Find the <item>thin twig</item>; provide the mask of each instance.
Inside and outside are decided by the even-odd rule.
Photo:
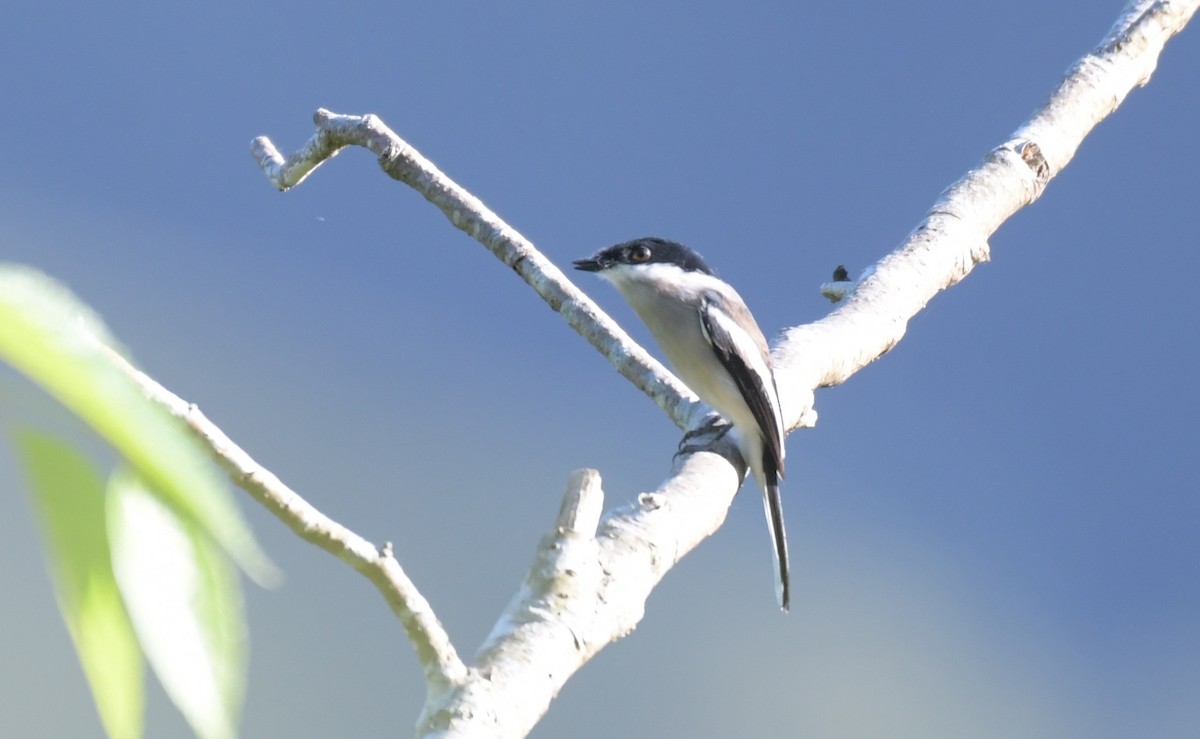
[[[159,404],[186,424],[235,483],[245,490],[301,538],[336,556],[362,574],[377,588],[402,623],[423,665],[429,694],[442,694],[464,681],[466,670],[446,632],[427,600],[423,597],[392,554],[390,542],[379,547],[323,514],[252,458],[204,415],[196,405],[188,403],[139,370],[110,348],[102,346],[110,361],[137,383],[147,397]]]
[[[618,371],[657,403],[675,424],[684,429],[693,427],[708,411],[684,384],[632,339],[629,335],[555,266],[534,245],[392,131],[375,115],[355,116],[336,114],[321,108],[313,115],[317,130],[304,146],[285,160],[267,136],[252,140],[251,152],[272,184],[282,191],[294,186],[347,145],[358,145],[377,154],[381,166],[388,175],[411,186],[442,211],[454,226],[479,241],[530,285],[542,299],[609,360]]]

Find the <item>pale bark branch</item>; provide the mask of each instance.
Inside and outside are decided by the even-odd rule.
[[[1148,82],[1166,42],[1186,25],[1200,5],[1200,0],[1173,1],[1140,0],[1130,3],[1102,42],[1073,66],[1043,106],[1005,142],[943,193],[914,231],[897,249],[866,269],[844,305],[820,321],[787,330],[772,352],[786,421],[810,408],[812,389],[839,384],[898,344],[909,321],[939,292],[963,280],[976,264],[990,259],[989,238],[1011,215],[1040,197],[1049,181],[1067,165],[1090,130],[1116,109],[1133,88]]]
[[[591,513],[565,525],[562,511],[581,509],[595,512],[602,505],[599,476],[593,469],[574,473],[556,527],[543,538],[524,582],[478,651],[466,682],[441,696],[430,695],[417,726],[417,737],[523,737],[536,724],[566,681],[601,649],[631,633],[644,615],[644,605],[653,589],[678,560],[721,526],[743,475],[725,456],[704,452],[680,456],[669,478],[656,490],[603,516],[597,530]],[[576,505],[571,499],[577,495],[591,500]],[[724,455],[737,455],[730,446],[723,448]]]
[[[235,483],[245,490],[301,538],[334,555],[364,575],[379,591],[403,625],[423,667],[429,692],[441,694],[464,681],[466,669],[431,606],[408,577],[392,553],[390,542],[378,547],[320,512],[252,458],[204,415],[196,405],[186,402],[107,347],[103,347],[111,362],[138,384],[144,394],[186,424]]]
[[[276,189],[286,190],[300,183],[315,169],[346,146],[357,145],[376,153],[383,170],[390,176],[414,188],[446,215],[453,225],[479,241],[530,285],[540,297],[609,360],[621,374],[656,402],[679,428],[689,428],[708,412],[689,389],[639,345],[529,241],[397,135],[375,115],[349,116],[318,109],[313,117],[317,130],[306,144],[285,160],[267,137],[253,139],[250,151]]]
[[[543,539],[525,581],[479,651],[464,680],[439,693],[431,691],[417,728],[421,737],[520,737],[535,724],[569,676],[606,645],[627,635],[642,618],[645,601],[658,581],[678,560],[719,527],[743,477],[736,452],[720,440],[712,446],[719,454],[700,452],[679,456],[669,478],[655,491],[602,517],[593,537],[593,510],[600,505],[599,478],[581,472],[570,483],[562,511],[589,512],[563,520]],[[1025,125],[944,193],[906,241],[854,280],[826,284],[826,293],[846,303],[822,320],[786,331],[773,353],[785,420],[790,428],[814,423],[813,390],[843,382],[901,340],[909,322],[937,293],[957,283],[989,255],[988,238],[1008,217],[1039,196],[1051,178],[1065,166],[1091,128],[1116,108],[1132,88],[1149,80],[1165,42],[1190,20],[1200,0],[1169,2],[1142,0],[1130,3],[1103,42],[1072,68],[1049,100]],[[252,151],[270,180],[282,190],[294,185],[344,145],[361,145],[374,150],[387,173],[413,187],[445,212],[453,224],[479,240],[515,270],[680,426],[692,428],[704,410],[671,376],[641,350],[523,238],[373,117],[337,116],[322,110],[316,114],[317,134],[286,162],[265,137],[255,140]]]

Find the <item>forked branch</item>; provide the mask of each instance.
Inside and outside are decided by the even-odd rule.
[[[822,320],[787,330],[772,354],[788,427],[813,424],[813,390],[842,382],[900,342],[909,321],[939,292],[959,282],[989,256],[988,238],[1009,216],[1039,197],[1050,180],[1069,162],[1085,136],[1137,86],[1148,82],[1165,43],[1192,19],[1200,0],[1137,0],[1128,5],[1106,38],[1073,67],[1035,116],[944,193],[905,242],[853,280],[839,280],[835,291],[847,297],[843,305]],[[742,478],[736,453],[716,443],[716,453],[684,454],[660,489],[602,517],[593,537],[591,513],[558,526],[543,542],[523,587],[496,625],[463,680],[430,697],[417,729],[421,736],[522,737],[540,717],[566,679],[600,649],[630,632],[640,619],[646,597],[669,568],[720,525]],[[417,190],[521,276],[625,375],[658,403],[678,426],[692,428],[706,411],[679,382],[635,344],[530,243],[373,116],[341,116],[320,109],[315,117],[318,132],[295,154],[285,160],[266,137],[254,140],[253,152],[272,184],[284,190],[297,184],[344,146],[359,145],[375,151],[385,172]],[[573,479],[564,510],[593,510],[599,499],[598,480],[584,474]]]

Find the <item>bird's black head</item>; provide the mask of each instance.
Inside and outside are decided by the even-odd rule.
[[[701,256],[689,248],[679,243],[656,237],[645,237],[606,248],[589,258],[574,261],[575,269],[597,273],[619,265],[633,265],[658,263],[675,265],[686,272],[697,272],[709,275],[716,275]]]

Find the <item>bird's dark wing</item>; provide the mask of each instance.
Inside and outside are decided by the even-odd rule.
[[[719,359],[734,380],[758,424],[765,442],[766,451],[773,457],[773,466],[781,478],[784,472],[783,427],[779,407],[778,396],[765,339],[747,308],[740,300],[712,299],[706,296],[701,299],[700,317],[703,333]]]

